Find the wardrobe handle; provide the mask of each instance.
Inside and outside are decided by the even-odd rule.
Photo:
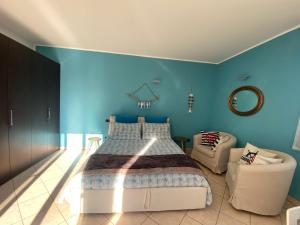
[[[52,108],[48,107],[47,116],[47,120],[50,121],[51,117],[51,109]]]
[[[13,127],[14,123],[12,122],[14,122],[13,119],[13,111],[11,108],[9,111],[9,126],[12,127]]]

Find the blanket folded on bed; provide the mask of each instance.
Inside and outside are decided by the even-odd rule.
[[[197,174],[203,176],[203,174],[198,165],[192,159],[187,156],[183,154],[157,155],[124,155],[102,154],[95,154],[90,156],[82,171],[84,175],[112,174],[137,174],[170,173],[176,173]]]

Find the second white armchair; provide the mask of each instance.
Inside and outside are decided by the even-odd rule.
[[[233,149],[231,150],[226,177],[226,182],[229,188],[230,196],[229,201],[234,208],[251,212],[263,215],[276,215],[280,214],[287,197],[297,163],[293,157],[285,153],[278,151],[263,149],[264,150],[275,154],[284,161],[278,164],[260,165],[245,165],[238,163],[243,153],[243,149]]]

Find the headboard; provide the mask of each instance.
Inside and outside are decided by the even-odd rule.
[[[115,116],[110,116],[109,118],[105,119],[105,122],[110,123],[111,122],[115,122]],[[144,123],[145,122],[145,118],[142,116],[140,117],[138,117],[138,122],[140,123]],[[170,118],[168,117],[166,122],[169,123],[170,123]]]

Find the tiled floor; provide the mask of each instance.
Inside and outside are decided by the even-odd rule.
[[[87,154],[80,155],[70,151],[55,153],[0,187],[0,225],[28,225],[32,224],[73,225],[81,224],[92,225],[185,225],[285,225],[285,212],[288,207],[293,207],[288,201],[281,215],[274,217],[265,217],[234,209],[228,204],[227,200],[229,196],[224,180],[224,176],[216,175],[205,168],[203,169],[207,176],[213,192],[214,200],[213,205],[205,209],[163,212],[141,213],[107,214],[103,215],[99,214],[90,214],[80,215],[73,210],[72,206],[65,202],[61,201],[61,196],[69,180],[81,166]]]

